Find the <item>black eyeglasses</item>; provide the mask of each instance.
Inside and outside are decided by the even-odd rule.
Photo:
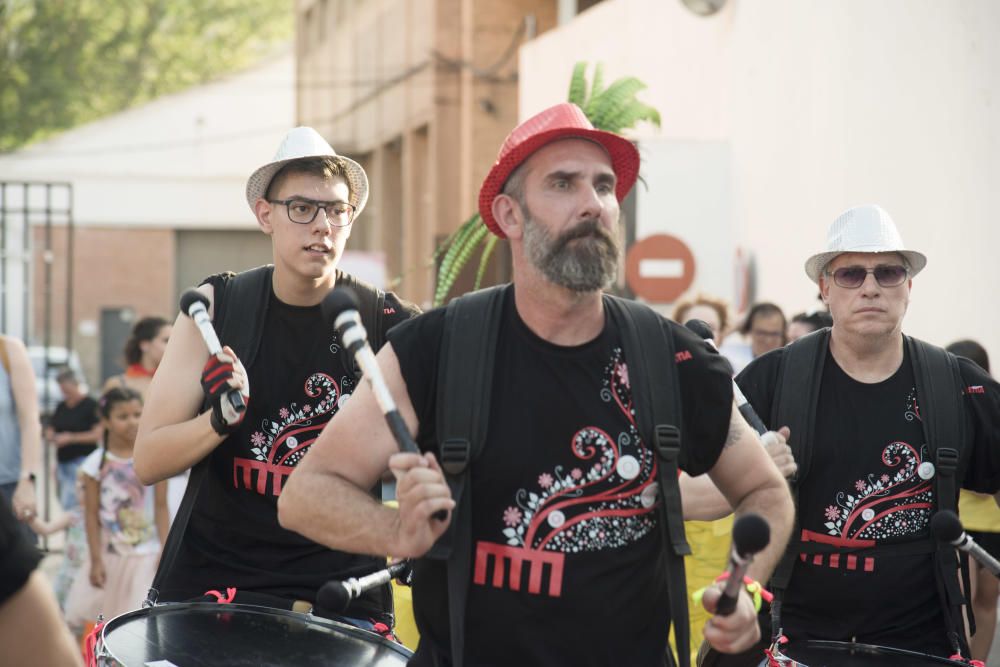
[[[828,274],[832,276],[835,283],[842,288],[854,289],[860,287],[866,279],[868,274],[873,274],[877,283],[883,287],[893,287],[901,285],[908,278],[908,269],[902,265],[881,265],[871,269],[860,266],[842,267]]]
[[[354,206],[349,203],[341,201],[330,202],[313,200],[302,198],[292,198],[284,200],[268,200],[269,203],[285,205],[288,217],[293,222],[299,224],[309,224],[313,222],[319,210],[324,208],[328,223],[337,227],[349,226],[352,222],[355,210]]]

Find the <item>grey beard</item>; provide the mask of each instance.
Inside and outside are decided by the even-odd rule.
[[[529,261],[551,282],[576,292],[587,292],[601,290],[611,285],[618,275],[619,244],[596,220],[587,220],[564,232],[558,236],[554,236],[540,224],[535,223],[528,212],[523,209],[525,214],[524,245]]]

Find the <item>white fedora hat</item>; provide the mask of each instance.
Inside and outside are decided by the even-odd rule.
[[[877,205],[863,205],[849,209],[840,215],[831,225],[828,231],[826,251],[811,256],[805,263],[805,271],[811,280],[818,283],[820,275],[828,264],[838,255],[849,252],[866,253],[879,253],[896,252],[904,257],[908,265],[910,277],[915,276],[923,269],[927,262],[926,256],[919,252],[906,249],[894,222],[887,212]]]
[[[272,161],[259,168],[249,177],[246,187],[246,197],[251,210],[255,210],[255,204],[258,198],[264,197],[275,174],[286,164],[295,160],[313,157],[337,157],[346,164],[346,178],[350,191],[349,203],[355,207],[355,220],[367,203],[369,191],[368,179],[364,170],[358,163],[343,156],[338,156],[332,147],[317,131],[310,127],[300,126],[289,131],[279,147]]]

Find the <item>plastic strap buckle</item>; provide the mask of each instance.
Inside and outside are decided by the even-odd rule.
[[[442,468],[446,474],[453,476],[462,474],[468,465],[470,457],[471,445],[467,439],[461,439],[454,438],[444,440],[440,446],[440,461]]]
[[[680,431],[676,426],[670,425],[657,425],[655,428],[655,445],[657,452],[661,459],[672,461],[676,461],[680,450]]]
[[[953,448],[941,447],[936,450],[936,467],[939,471],[947,473],[954,473],[958,466],[959,454],[957,450]]]

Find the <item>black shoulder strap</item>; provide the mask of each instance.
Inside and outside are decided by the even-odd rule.
[[[266,265],[233,275],[227,280],[222,294],[216,294],[214,299],[215,315],[213,323],[221,342],[233,348],[245,368],[249,369],[256,360],[267,315],[274,265]]]
[[[266,265],[238,274],[228,274],[227,279],[221,282],[222,289],[216,289],[213,300],[213,325],[222,343],[231,347],[248,369],[255,360],[262,335],[271,286],[272,265]],[[157,570],[143,606],[148,607],[156,603],[163,580],[172,568],[188,524],[208,466],[208,456],[192,466],[183,498],[169,530]]]
[[[644,441],[650,444],[658,454],[658,480],[662,498],[659,521],[664,543],[663,557],[666,564],[669,601],[679,666],[686,667],[690,664],[690,634],[684,557],[692,552],[685,535],[678,476],[682,425],[679,379],[676,372],[673,340],[657,313],[643,304],[607,295],[604,301],[606,310],[617,326],[622,339],[639,431]],[[647,360],[661,360],[663,363],[648,363]]]
[[[957,477],[964,469],[969,452],[966,446],[966,424],[963,397],[963,384],[956,356],[943,349],[914,338],[905,337],[913,365],[922,424],[930,458],[934,462],[937,503],[938,509],[957,510],[958,486]]]
[[[796,460],[798,470],[792,479],[793,483],[803,478],[808,472],[811,461],[811,441],[815,412],[817,408],[823,369],[828,351],[830,328],[824,328],[802,337],[784,348],[779,368],[779,379],[773,400],[770,426],[775,429],[787,425],[790,429],[790,438],[788,443]]]
[[[359,311],[362,319],[362,323],[367,333],[369,343],[373,351],[377,352],[383,345],[385,339],[382,324],[384,311],[385,293],[382,289],[346,273],[337,272],[337,284],[349,287],[355,292],[359,300]]]
[[[800,529],[798,517],[798,483],[807,476],[811,460],[811,449],[814,420],[817,408],[823,370],[829,344],[830,328],[823,328],[800,338],[783,349],[769,424],[773,428],[788,426],[790,430],[789,444],[798,467],[796,474],[791,478],[791,492],[796,509],[791,538],[782,557],[772,575],[770,586],[775,596],[771,606],[772,632],[776,635],[781,629],[780,617],[783,594],[788,585],[798,555],[800,540]]]
[[[472,500],[469,465],[481,452],[487,433],[496,345],[503,309],[504,286],[497,286],[464,295],[451,301],[447,307],[438,368],[436,425],[439,445],[438,455],[456,503],[450,527],[430,552],[428,558],[447,559],[448,601],[452,666],[462,667],[464,657],[465,613],[471,558],[471,532]]]
[[[904,337],[914,371],[916,390],[929,461],[934,463],[934,493],[937,511],[945,510],[956,511],[959,486],[958,479],[963,475],[969,451],[967,443],[962,380],[957,359],[944,349],[911,337]],[[968,591],[968,572],[966,559],[959,558],[951,545],[939,542],[935,555],[936,575],[938,590],[951,631],[949,635],[954,647],[965,655],[969,655],[962,617],[963,605],[968,619],[970,632],[975,633],[975,621],[972,614],[971,604],[967,604],[957,577],[959,566]]]

